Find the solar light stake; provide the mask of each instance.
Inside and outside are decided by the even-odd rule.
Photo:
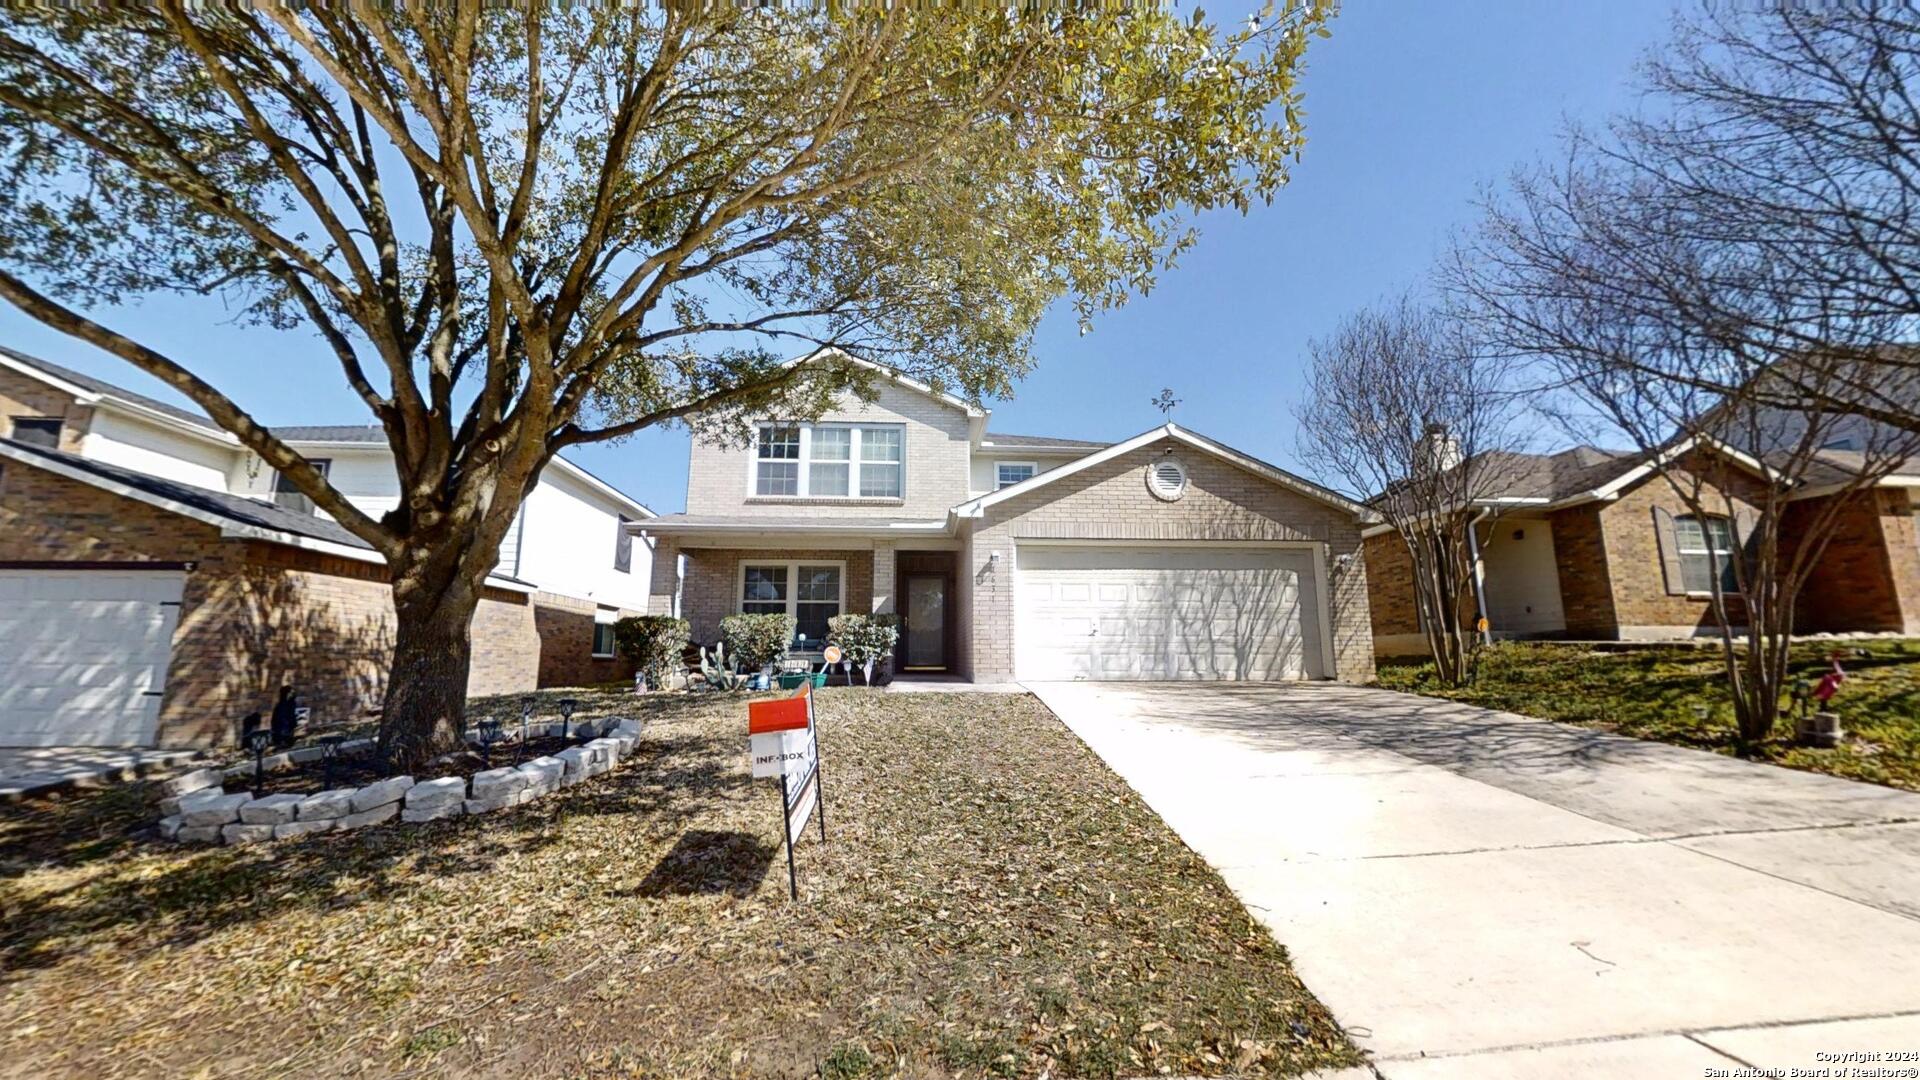
[[[334,734],[321,737],[318,741],[323,746],[323,790],[333,790],[336,765],[345,735]]]
[[[534,707],[533,701],[529,700],[523,703],[521,722],[521,735],[520,744],[516,757],[516,765],[525,759],[530,738],[530,720]]]
[[[483,758],[483,763],[487,768],[491,768],[490,756],[492,747],[501,739],[502,731],[502,726],[499,720],[490,717],[481,721],[478,726],[478,740],[480,744]]]
[[[273,736],[272,730],[264,728],[256,728],[246,734],[245,741],[248,748],[253,752],[255,759],[254,781],[252,793],[254,798],[260,798],[264,784],[264,753]]]
[[[577,700],[569,698],[559,701],[559,708],[563,721],[563,737],[570,737],[572,732],[571,725],[571,718],[578,706]]]

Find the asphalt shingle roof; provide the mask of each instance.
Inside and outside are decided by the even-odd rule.
[[[989,432],[982,436],[984,442],[993,444],[997,447],[1027,447],[1042,448],[1087,449],[1092,450],[1103,449],[1112,444],[1104,442]]]
[[[202,414],[133,392],[119,386],[9,348],[0,347],[0,352],[14,360],[40,370],[57,379],[81,387],[90,392],[122,400],[164,413],[172,417],[216,432],[221,431],[211,419]]]

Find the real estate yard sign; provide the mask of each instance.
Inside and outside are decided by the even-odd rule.
[[[780,777],[791,898],[798,899],[794,846],[803,834],[809,818],[818,812],[822,842],[827,838],[821,795],[821,767],[811,679],[788,698],[749,704],[749,734],[753,777]]]

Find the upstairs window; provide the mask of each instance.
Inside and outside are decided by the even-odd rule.
[[[1021,462],[998,462],[996,468],[996,490],[1016,485],[1032,478],[1037,468],[1033,463]]]
[[[1674,518],[1675,532],[1683,586],[1688,593],[1710,593],[1717,575],[1722,593],[1732,594],[1738,591],[1733,559],[1736,551],[1731,523],[1726,517],[1682,515]]]
[[[857,498],[902,498],[903,489],[903,429],[896,425],[802,425],[765,423],[758,425],[750,492],[756,497]]]
[[[20,443],[54,449],[58,449],[63,428],[63,420],[59,418],[35,417],[13,417],[11,438]]]
[[[276,472],[273,489],[273,502],[277,505],[296,512],[310,514],[314,512],[315,507],[311,499],[299,490],[281,473]],[[330,459],[315,458],[308,461],[324,478],[330,474]]]

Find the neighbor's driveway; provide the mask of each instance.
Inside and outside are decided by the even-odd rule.
[[[1039,684],[1029,687],[1158,811],[1292,951],[1297,970],[1392,1080],[1444,1077],[1697,1077],[1712,1068],[1816,1066],[1816,1051],[1920,1049],[1920,796],[1382,690],[1322,684]]]

